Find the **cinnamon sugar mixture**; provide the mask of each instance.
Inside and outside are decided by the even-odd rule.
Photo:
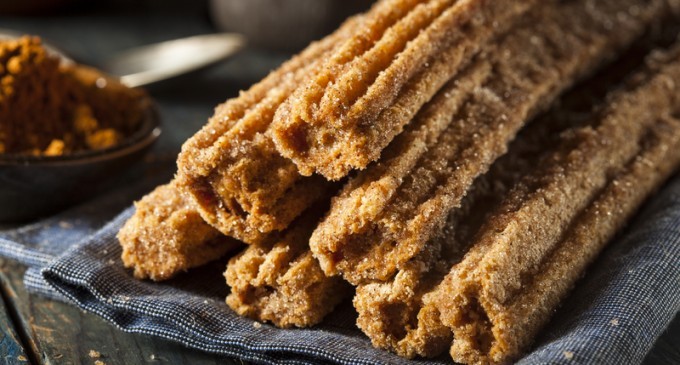
[[[55,156],[80,151],[108,148],[121,142],[136,130],[142,119],[143,113],[149,102],[144,92],[126,87],[117,81],[93,69],[78,65],[66,64],[59,57],[48,52],[37,37],[25,36],[16,40],[0,41],[0,153]]]

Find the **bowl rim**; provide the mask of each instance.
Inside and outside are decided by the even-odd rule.
[[[51,156],[18,154],[0,154],[0,167],[19,166],[53,166],[80,165],[114,159],[126,155],[134,153],[145,148],[155,142],[161,134],[160,117],[157,108],[153,102],[150,102],[144,113],[143,119],[139,128],[130,136],[120,143],[110,147],[102,149],[78,151],[73,153],[55,156]]]

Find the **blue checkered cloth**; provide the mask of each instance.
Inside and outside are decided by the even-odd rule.
[[[26,287],[33,292],[72,302],[81,308],[97,314],[124,331],[148,334],[176,341],[190,347],[258,363],[306,364],[311,363],[362,364],[443,364],[451,361],[445,356],[439,359],[410,361],[373,348],[368,340],[355,326],[356,315],[350,303],[345,303],[316,328],[282,330],[237,316],[223,303],[228,290],[221,275],[225,261],[210,264],[163,283],[153,283],[134,280],[130,272],[124,269],[120,260],[121,250],[115,236],[119,228],[134,213],[129,201],[140,197],[151,186],[139,186],[126,188],[38,223],[16,229],[0,231],[0,254],[29,265],[25,278]],[[648,203],[629,228],[597,261],[548,326],[540,335],[534,348],[521,360],[521,364],[565,363],[574,364],[628,364],[641,362],[680,308],[680,177],[676,177]]]

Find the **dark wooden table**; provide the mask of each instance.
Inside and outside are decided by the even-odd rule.
[[[186,348],[182,345],[154,337],[123,332],[97,316],[83,311],[72,305],[27,293],[22,282],[25,267],[9,260],[0,260],[0,288],[2,295],[0,306],[0,364],[28,364],[45,365],[49,364],[118,365],[143,364],[243,364],[245,362]]]

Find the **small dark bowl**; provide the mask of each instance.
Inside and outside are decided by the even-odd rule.
[[[141,159],[161,134],[158,114],[154,107],[150,107],[139,129],[122,143],[107,149],[80,152],[61,156],[35,156],[0,154],[0,222],[19,222],[37,218],[82,201],[90,197],[109,181],[115,178]]]

